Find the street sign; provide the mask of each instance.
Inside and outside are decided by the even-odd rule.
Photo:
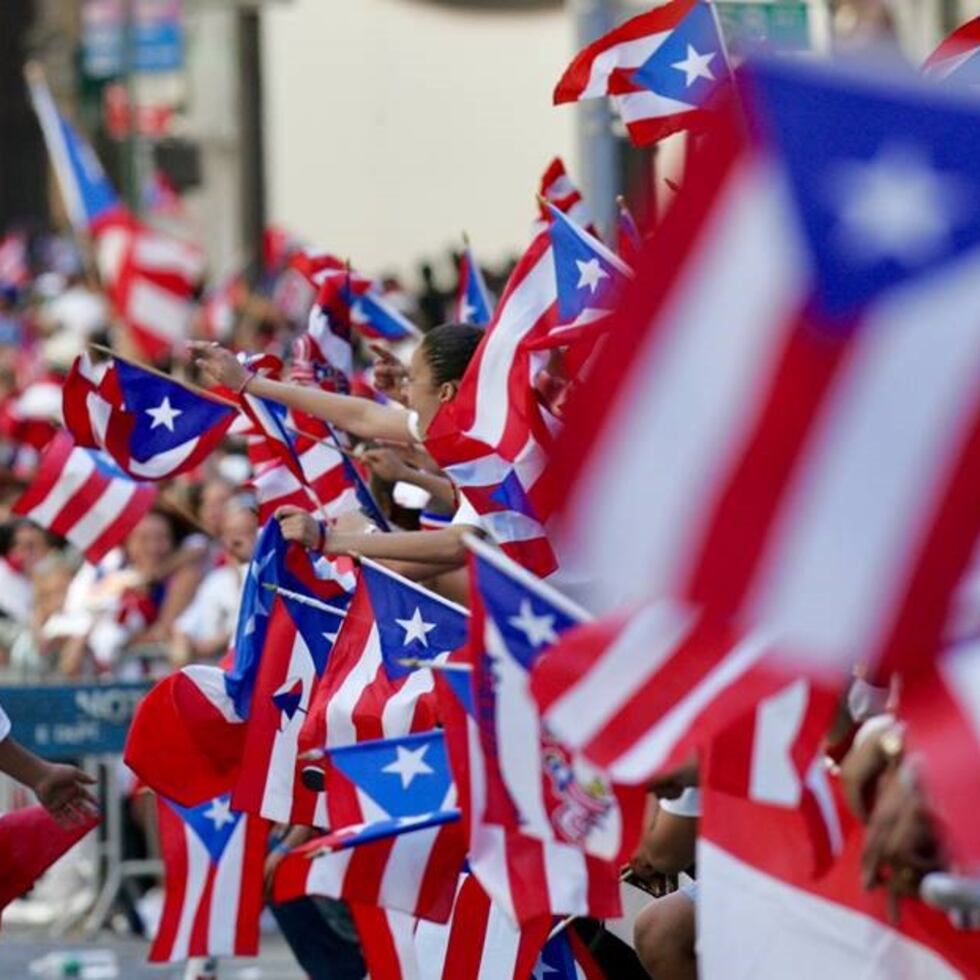
[[[49,759],[75,758],[87,755],[120,754],[137,704],[150,688],[150,683],[133,682],[85,685],[55,686],[0,686],[0,704],[12,720],[12,736],[27,749]]]
[[[81,33],[83,73],[90,78],[101,80],[125,74],[126,22],[127,4],[131,8],[135,71],[143,73],[177,72],[184,64],[184,32],[181,0],[83,0]]]
[[[745,2],[741,0],[728,0],[715,3],[729,54],[736,62],[742,60],[750,51],[762,49],[784,53],[797,53],[813,50],[814,46],[809,17],[809,5],[805,2]]]

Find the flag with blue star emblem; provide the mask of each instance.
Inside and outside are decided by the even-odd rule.
[[[316,688],[325,671],[330,652],[343,624],[351,597],[334,577],[321,578],[310,554],[298,544],[286,542],[277,521],[271,520],[261,532],[246,578],[236,633],[234,661],[226,676],[226,688],[238,716],[246,720],[244,755],[250,763],[242,768],[235,785],[233,798],[236,808],[286,822],[312,822],[316,806],[316,793],[303,786],[296,773],[298,740]]]
[[[555,453],[552,474],[565,493],[561,518],[570,551],[595,574],[593,598],[598,609],[656,597],[682,613],[668,616],[643,648],[668,652],[691,624],[690,607],[715,629],[734,623],[775,639],[796,670],[847,677],[857,660],[882,675],[926,667],[941,648],[949,603],[980,533],[980,331],[980,108],[963,94],[902,73],[870,74],[787,59],[746,63],[742,71],[742,111],[719,116],[656,240],[646,248],[617,321],[590,377],[589,392],[568,400],[564,442]],[[598,699],[584,683],[566,728],[587,743],[604,731],[638,759],[646,742],[620,725],[624,702],[641,685],[624,665],[618,674],[603,662],[608,694]],[[717,696],[722,678],[745,675],[739,643],[717,661],[710,677],[697,668],[673,698],[678,703],[700,684]],[[595,391],[610,394],[597,412]],[[674,717],[672,738],[688,720]],[[655,670],[641,680],[655,686]]]
[[[337,849],[457,821],[456,791],[449,765],[443,731],[436,730],[392,739],[376,740],[330,749],[327,773],[328,810],[334,830],[322,843]]]
[[[363,560],[362,579],[369,593],[377,627],[382,657],[387,673],[393,678],[404,677],[414,668],[400,662],[405,659],[418,660],[433,660],[461,646],[467,641],[468,613],[466,609],[374,562]]]
[[[450,914],[457,878],[465,858],[465,844],[456,803],[456,794],[442,731],[433,731],[390,739],[378,740],[330,749],[327,782],[330,833],[310,842],[286,860],[277,875],[276,894],[279,901],[308,894],[320,894],[411,913],[417,917],[445,921]]]
[[[102,449],[131,477],[142,480],[167,479],[195,468],[217,447],[237,415],[235,409],[170,379],[117,357],[107,365],[94,365],[84,353],[75,362],[64,386],[63,408],[66,426],[79,446]]]
[[[539,657],[568,629],[590,618],[582,609],[484,543],[472,540],[472,586],[482,609],[483,631],[476,641],[482,645],[474,676],[480,713],[481,736],[487,755],[495,758],[499,783],[493,780],[485,819],[542,839],[570,844],[608,860],[627,856],[640,831],[644,804],[643,793],[614,786],[599,769],[567,750],[544,726],[530,688],[530,673]]]
[[[460,258],[459,277],[453,320],[457,323],[484,326],[490,322],[493,312],[492,303],[481,272],[468,241]]]
[[[158,930],[149,954],[150,962],[175,962],[198,956],[255,956],[259,948],[259,918],[264,904],[263,883],[268,821],[232,810],[229,797],[225,794],[193,808],[182,807],[159,796],[157,807],[161,853],[164,864],[164,902]]]
[[[563,339],[568,342],[567,330],[581,327],[607,317],[614,308],[625,284],[633,275],[628,266],[606,246],[577,225],[560,210],[549,204],[547,208],[551,219],[549,230],[554,258],[557,287],[558,322],[555,329],[563,330]]]
[[[358,292],[349,285],[345,285],[342,290],[343,299],[347,304],[350,325],[365,337],[375,340],[397,341],[420,336],[421,332],[408,318],[393,307],[380,292],[373,290]]]
[[[478,600],[474,606],[473,635],[478,641],[452,654],[448,660],[461,670],[439,672],[436,681],[440,714],[461,809],[461,820],[469,845],[467,863],[478,886],[473,911],[485,921],[500,912],[501,920],[519,924],[522,929],[494,930],[492,955],[506,938],[507,956],[536,956],[556,916],[581,915],[612,919],[622,914],[617,865],[582,852],[578,847],[534,837],[492,821],[488,813],[501,792],[494,749],[483,741],[482,728],[486,713],[474,685],[474,673],[482,656],[483,610]],[[478,951],[486,948],[478,930],[472,935],[473,947],[461,936],[460,945]],[[528,965],[514,976],[527,976]],[[543,922],[544,932],[535,930]]]
[[[711,122],[707,106],[720,84],[729,80],[731,75],[718,22],[709,4],[703,0],[672,0],[633,18],[587,46],[578,54],[557,84],[554,94],[554,104],[604,96],[610,96],[635,146],[647,146],[681,129],[698,129]]]

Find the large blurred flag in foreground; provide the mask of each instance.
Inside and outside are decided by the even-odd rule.
[[[194,310],[194,291],[204,272],[204,254],[196,245],[143,224],[121,203],[91,147],[57,108],[42,73],[34,66],[27,71],[30,94],[56,174],[66,210],[77,234],[94,242],[99,273],[103,286],[130,332],[132,339],[143,354],[153,359],[168,353],[174,344],[186,338]]]
[[[723,117],[696,160],[691,182],[657,232],[638,274],[593,375],[566,411],[566,436],[551,473],[567,493],[564,523],[572,550],[596,571],[596,605],[656,595],[691,603],[716,620],[765,626],[780,645],[830,669],[846,669],[858,657],[886,669],[907,665],[937,649],[949,595],[964,569],[980,524],[980,293],[980,110],[961,99],[902,77],[891,84],[800,63],[750,65],[741,81],[750,136]],[[595,412],[595,391],[611,393],[605,412]]]

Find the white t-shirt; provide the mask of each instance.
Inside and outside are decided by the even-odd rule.
[[[700,790],[696,787],[688,787],[683,790],[679,797],[675,799],[659,799],[660,809],[676,816],[695,818],[700,817]]]

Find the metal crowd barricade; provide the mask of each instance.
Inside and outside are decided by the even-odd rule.
[[[95,902],[88,914],[55,924],[55,933],[62,934],[75,926],[81,917],[85,917],[85,932],[90,935],[103,927],[121,888],[132,878],[149,874],[162,875],[162,862],[157,859],[123,859],[123,813],[119,777],[121,758],[127,733],[137,704],[151,686],[148,682],[111,682],[98,684],[20,686],[0,686],[0,703],[11,718],[13,737],[26,748],[47,759],[55,761],[72,761],[101,778],[104,806],[98,849],[101,881]]]

